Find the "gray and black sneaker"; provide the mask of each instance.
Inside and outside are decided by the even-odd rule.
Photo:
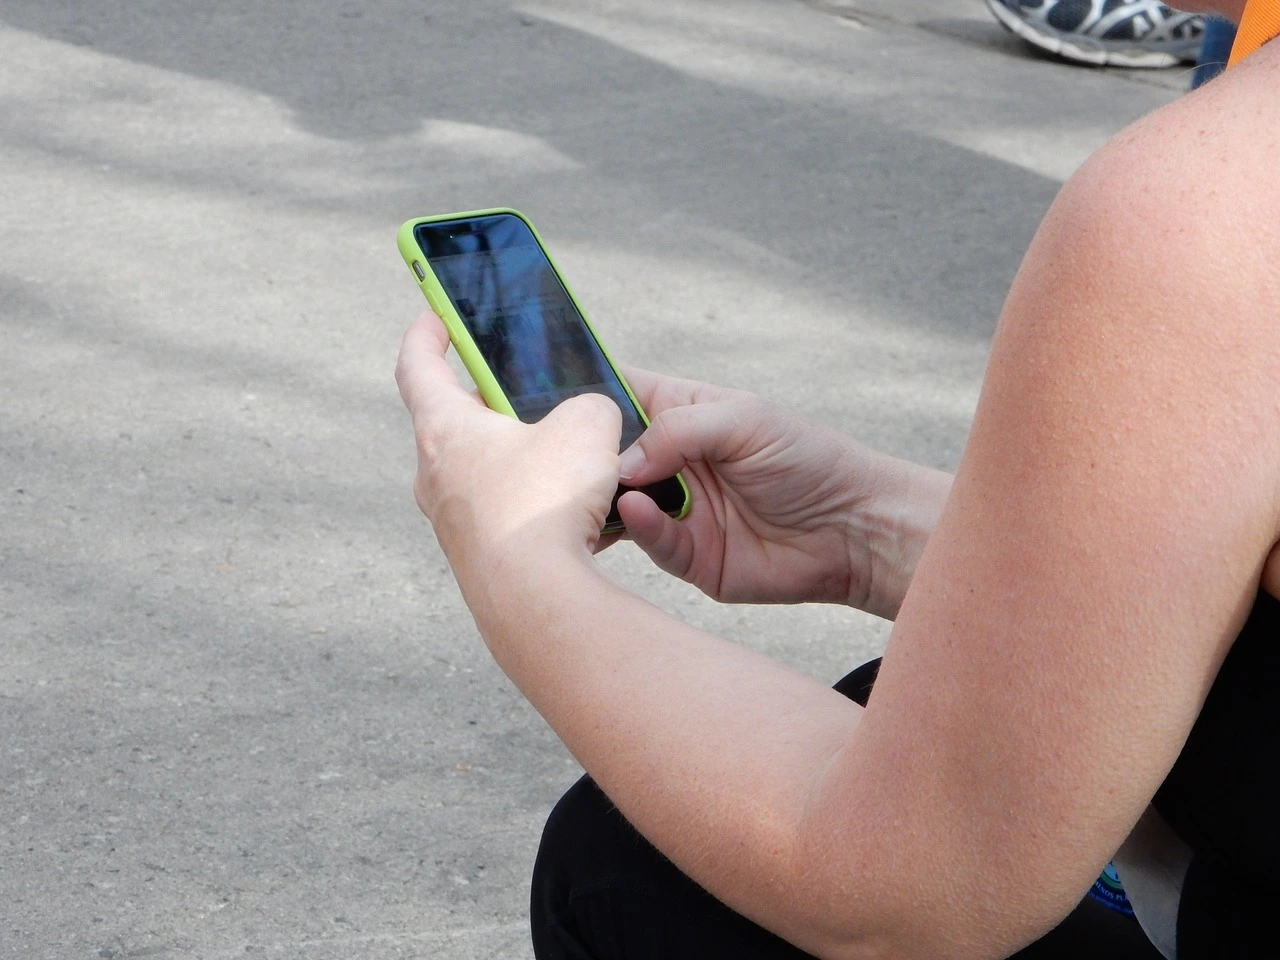
[[[1089,64],[1125,67],[1159,68],[1196,60],[1203,33],[1202,17],[1177,11],[1156,0],[985,0],[1002,25],[1031,44],[1067,59]]]

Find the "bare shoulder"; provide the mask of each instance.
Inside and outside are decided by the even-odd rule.
[[[1280,157],[1280,100],[1275,94],[1280,82],[1280,43],[1260,50],[1233,71],[1177,104],[1188,128],[1203,124],[1218,133],[1218,150],[1208,149],[1197,160],[1210,175],[1215,168],[1222,178],[1209,197],[1222,205],[1235,222],[1224,219],[1215,225],[1239,259],[1236,281],[1272,295],[1258,297],[1259,307],[1244,320],[1247,329],[1256,334],[1259,344],[1275,345],[1280,339],[1280,315],[1273,309],[1280,268],[1280,178],[1273,175]],[[1262,584],[1272,595],[1280,596],[1280,543],[1271,550],[1263,572]]]
[[[1266,341],[1280,342],[1280,324],[1272,321],[1280,286],[1270,278],[1280,277],[1280,178],[1274,175],[1280,154],[1280,46],[1264,49],[1232,71],[1133,124],[1094,155],[1066,185],[1045,224],[1052,228],[1058,215],[1072,217],[1071,231],[1085,230],[1089,239],[1116,253],[1119,246],[1131,247],[1134,260],[1147,253],[1157,277],[1182,294],[1192,285],[1220,295],[1223,303],[1235,307],[1233,328],[1243,335],[1258,335],[1260,348]]]
[[[1153,176],[1171,177],[1168,187],[1186,186],[1205,199],[1230,210],[1238,203],[1246,207],[1255,202],[1280,203],[1280,186],[1266,171],[1274,169],[1280,145],[1280,100],[1275,95],[1280,86],[1280,43],[1263,49],[1231,71],[1136,122],[1112,140],[1090,162],[1094,165],[1112,162],[1138,163]]]
[[[1280,177],[1275,176],[1280,152],[1280,43],[1262,50],[1229,73],[1134,124],[1093,157],[1065,189],[1045,223],[1050,248],[1064,236],[1055,227],[1089,238],[1095,261],[1091,267],[1102,296],[1121,306],[1129,289],[1145,300],[1128,314],[1136,335],[1159,334],[1134,345],[1136,361],[1151,353],[1156,361],[1199,368],[1201,375],[1184,378],[1188,392],[1215,376],[1220,389],[1235,391],[1238,417],[1223,424],[1225,440],[1248,417],[1269,437],[1280,437],[1280,407],[1273,390],[1280,376]],[[1264,567],[1262,585],[1280,596],[1280,547],[1274,547]]]
[[[894,849],[865,854],[886,859],[911,851],[936,866],[913,892],[920,920],[945,933],[954,956],[1000,956],[1044,931],[1074,905],[1139,817],[1176,759],[1252,603],[1280,532],[1280,178],[1270,176],[1280,154],[1280,47],[1136,124],[1093,157],[1063,189],[1034,238],[1003,309],[975,419],[949,500],[904,599],[869,706],[843,763],[833,766],[841,800],[897,826]]]

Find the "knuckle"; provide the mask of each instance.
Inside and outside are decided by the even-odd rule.
[[[573,405],[571,411],[575,416],[585,421],[603,426],[609,425],[615,422],[621,423],[621,411],[613,399],[603,394],[595,393],[587,393],[574,398],[570,401]]]
[[[450,443],[450,431],[438,423],[424,419],[414,425],[415,442],[418,454],[420,471],[434,469],[443,456]]]
[[[649,426],[641,438],[641,442],[647,446],[651,445],[655,447],[669,445],[674,434],[673,426],[675,419],[675,410],[664,410],[651,419]]]
[[[402,397],[406,395],[407,385],[410,378],[409,364],[404,353],[401,353],[398,357],[395,366],[393,376]]]
[[[428,422],[416,422],[414,426],[414,432],[415,444],[420,456],[427,457],[438,446],[437,432]]]
[[[429,495],[429,489],[421,472],[421,470],[413,483],[413,489],[415,501],[420,511],[429,518],[431,515],[431,499]]]
[[[417,468],[414,484],[415,499],[420,509],[429,518],[433,518],[435,504],[443,492],[449,490],[454,478],[450,457],[447,449],[448,443],[433,435],[426,440],[419,439]]]
[[[706,404],[678,407],[665,412],[656,440],[665,448],[677,451],[686,456],[695,456],[705,447],[707,438],[715,432],[716,422],[711,406]]]
[[[616,402],[610,397],[601,393],[591,393],[585,395],[592,405],[593,410],[599,415],[606,415],[611,417],[620,415],[620,410]]]

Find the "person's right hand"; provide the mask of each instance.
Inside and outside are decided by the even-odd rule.
[[[849,604],[892,619],[949,488],[949,476],[874,452],[848,438],[749,393],[629,369],[626,377],[652,419],[650,427],[621,458],[622,482],[639,487],[683,472],[693,498],[688,516],[679,523],[663,513],[649,497],[635,490],[624,495],[617,506],[630,538],[662,569],[691,583],[715,599],[728,602],[832,602]]]

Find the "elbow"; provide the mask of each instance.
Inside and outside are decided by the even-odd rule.
[[[829,917],[825,924],[808,928],[792,940],[797,946],[821,960],[996,960],[1007,955],[990,943],[975,943],[973,938],[939,918],[937,923],[930,922],[930,911],[922,910],[914,916],[894,925],[894,929],[871,929],[864,922],[859,925],[831,923]]]
[[[1044,935],[1078,902],[1078,898],[1060,910],[1059,898],[1033,895],[1034,884],[998,896],[987,872],[967,869],[954,857],[869,858],[836,862],[811,859],[808,873],[792,875],[795,881],[787,919],[773,929],[798,947],[821,960],[1001,960]],[[812,870],[814,862],[823,862],[826,869]]]
[[[893,929],[871,929],[865,924],[859,924],[857,930],[850,924],[827,923],[806,928],[804,932],[797,931],[792,942],[801,949],[822,960],[999,960],[1020,948],[1021,943],[1010,944],[1003,931],[974,931],[969,924],[959,923],[922,905],[919,911],[895,924]],[[1037,937],[1026,938],[1029,943]]]

